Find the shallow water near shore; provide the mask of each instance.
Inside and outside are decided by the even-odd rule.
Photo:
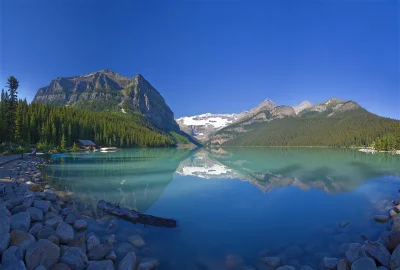
[[[140,256],[158,258],[161,263],[159,269],[226,269],[227,264],[241,264],[256,267],[260,256],[278,256],[298,269],[305,263],[317,269],[323,256],[344,257],[346,243],[362,241],[360,233],[372,240],[377,240],[387,224],[380,224],[372,220],[374,214],[386,214],[391,204],[389,200],[398,197],[400,164],[400,156],[385,153],[367,154],[352,150],[297,148],[228,148],[212,151],[200,150],[196,151],[169,149],[125,149],[112,153],[97,152],[73,154],[57,159],[44,169],[48,182],[59,189],[74,192],[79,210],[96,219],[89,221],[89,230],[101,236],[113,233],[117,236],[117,261],[127,252],[133,250]],[[97,216],[96,205],[100,199],[125,205],[141,212],[157,216],[175,218],[180,221],[177,229],[149,227],[118,220],[114,221]],[[139,233],[147,245],[143,248],[134,248],[128,243],[128,237]],[[338,222],[349,221],[349,225],[342,228]]]

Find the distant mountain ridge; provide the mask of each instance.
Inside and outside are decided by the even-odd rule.
[[[174,114],[158,91],[140,74],[132,78],[129,78],[107,69],[102,70],[78,76],[66,77],[59,77],[51,81],[49,85],[38,90],[33,101],[36,102],[70,106],[95,110],[105,111],[139,112],[159,128],[173,130],[180,130],[174,119]]]
[[[278,105],[271,100],[267,99],[248,111],[236,114],[213,114],[209,113],[200,115],[190,116],[178,118],[176,120],[181,130],[194,137],[202,141],[207,141],[212,134],[230,125],[241,122],[242,126],[288,117],[298,117],[310,115],[314,115],[327,112],[326,115],[331,116],[342,112],[360,108],[360,106],[356,103],[351,101],[347,101],[335,98],[331,98],[324,102],[314,105],[306,100],[295,106]]]
[[[213,133],[207,144],[212,147],[224,145],[229,146],[329,146],[338,147],[361,146],[369,145],[378,137],[388,134],[400,136],[396,134],[400,121],[378,116],[369,112],[353,101],[349,101],[336,98],[331,98],[323,102],[313,105],[306,101],[297,106],[292,107],[288,106],[276,106],[271,100],[266,100],[243,117],[237,121]]]

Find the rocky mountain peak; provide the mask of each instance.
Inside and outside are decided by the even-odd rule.
[[[302,111],[306,109],[311,108],[312,106],[311,102],[310,102],[307,100],[304,101],[299,104],[300,105],[293,106],[293,108],[296,114],[297,114]]]
[[[48,103],[60,105],[67,105],[76,107],[89,108],[94,110],[134,112],[139,112],[157,126],[163,128],[174,130],[180,130],[174,119],[173,113],[166,103],[164,99],[158,91],[140,74],[132,78],[129,78],[108,69],[102,70],[78,76],[68,77],[60,77],[50,82],[48,86],[40,88],[37,92],[34,99],[35,102]]]

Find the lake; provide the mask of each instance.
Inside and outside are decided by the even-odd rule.
[[[287,264],[293,265],[298,269],[305,263],[318,270],[322,257],[343,257],[348,243],[357,242],[362,243],[361,234],[376,241],[387,225],[373,221],[374,214],[387,214],[391,204],[390,200],[396,197],[400,188],[399,174],[400,170],[400,157],[386,153],[374,154],[361,153],[355,150],[344,150],[312,148],[228,148],[209,151],[205,150],[149,149],[125,149],[112,153],[101,152],[72,154],[56,160],[44,169],[49,182],[58,189],[73,192],[76,196],[76,207],[88,216],[93,216],[94,220],[89,220],[89,229],[101,236],[114,233],[118,242],[116,249],[118,261],[126,252],[134,250],[138,256],[158,258],[161,263],[159,269],[225,269],[230,265],[245,265],[257,267],[260,256],[278,256]],[[96,211],[96,204],[100,199],[125,205],[141,212],[157,216],[173,218],[179,220],[179,227],[174,229],[145,226],[101,215],[100,211]],[[146,247],[136,248],[128,243],[128,237],[138,233],[146,243]],[[338,223],[350,221],[347,226],[342,227]]]

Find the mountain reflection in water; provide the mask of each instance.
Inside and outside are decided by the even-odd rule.
[[[372,215],[386,213],[391,200],[399,188],[400,157],[388,154],[373,155],[351,150],[311,148],[229,148],[208,150],[148,149],[125,149],[112,153],[75,154],[59,159],[44,169],[50,183],[59,189],[73,192],[88,216],[94,216],[98,220],[104,217],[96,208],[98,200],[117,202],[142,212],[158,216],[177,218],[181,222],[178,229],[169,229],[139,226],[125,221],[116,221],[111,231],[95,222],[89,223],[89,228],[101,236],[111,233],[116,234],[118,245],[117,249],[128,246],[127,236],[137,233],[141,234],[148,248],[135,250],[138,256],[152,256],[161,259],[160,269],[225,269],[225,260],[232,255],[239,256],[246,264],[256,267],[260,253],[284,258],[297,264],[308,264],[318,269],[322,256],[344,257],[343,247],[350,242],[361,242],[360,234],[364,234],[370,239],[376,240],[385,225],[373,222]],[[350,220],[350,224],[345,228],[338,227],[338,221]],[[299,252],[297,257],[293,255],[293,249]]]

